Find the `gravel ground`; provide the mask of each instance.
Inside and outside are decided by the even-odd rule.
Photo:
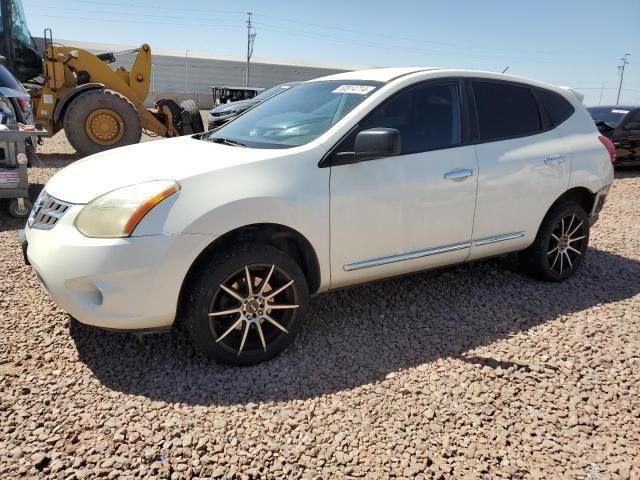
[[[523,276],[502,261],[493,260],[371,284],[318,297],[312,301],[309,324],[292,348],[268,364],[245,368],[221,367],[196,354],[182,330],[148,337],[109,333],[73,322],[40,289],[29,267],[24,266],[16,239],[18,223],[0,211],[0,462],[0,478],[130,478],[139,477],[178,478],[504,478],[587,479],[640,478],[640,169],[619,172],[600,221],[593,230],[592,247],[580,275],[560,285],[540,283]],[[39,147],[41,162],[30,170],[31,182],[42,184],[57,170],[78,158],[60,134]]]

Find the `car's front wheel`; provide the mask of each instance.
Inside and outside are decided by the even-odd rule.
[[[521,254],[522,263],[525,269],[534,276],[542,280],[560,282],[571,276],[580,268],[587,250],[590,230],[589,219],[583,208],[577,202],[564,202],[553,206],[544,219],[534,242],[528,249]]]
[[[275,356],[292,343],[304,320],[309,297],[307,284],[303,272],[295,261],[281,251],[269,245],[253,244],[243,244],[215,254],[201,266],[190,284],[184,307],[184,321],[196,346],[209,357],[229,364],[246,365],[262,362]]]

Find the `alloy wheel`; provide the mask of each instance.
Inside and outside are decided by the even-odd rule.
[[[586,226],[583,220],[573,213],[572,213],[561,218],[552,232],[549,241],[547,255],[550,270],[562,275],[572,270],[577,263],[577,259],[584,253],[586,239],[587,235]]]
[[[226,350],[241,355],[260,354],[268,352],[269,346],[280,340],[283,336],[288,335],[291,325],[295,322],[299,304],[295,282],[287,272],[273,264],[253,264],[246,265],[229,276],[221,283],[212,298],[209,309],[209,327],[217,343]]]

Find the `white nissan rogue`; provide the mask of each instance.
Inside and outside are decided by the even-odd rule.
[[[587,252],[590,227],[597,218],[613,178],[614,145],[600,136],[579,95],[572,90],[501,74],[449,69],[391,68],[338,74],[303,83],[257,106],[217,130],[203,134],[136,145],[101,153],[77,162],[57,173],[41,192],[22,236],[26,257],[52,299],[80,322],[110,329],[155,331],[184,321],[197,347],[214,359],[238,365],[268,360],[290,344],[303,325],[310,294],[393,276],[515,252],[523,268],[541,280],[562,281],[578,270]]]

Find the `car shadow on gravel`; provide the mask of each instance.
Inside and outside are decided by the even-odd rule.
[[[446,357],[463,357],[467,351],[534,327],[559,317],[632,297],[640,292],[640,262],[604,251],[591,249],[584,267],[577,276],[561,284],[537,282],[514,271],[504,261],[492,260],[370,284],[317,297],[312,301],[308,323],[292,348],[270,362],[252,367],[231,367],[214,363],[195,352],[185,332],[179,327],[166,334],[145,336],[140,339],[132,335],[106,332],[71,321],[70,330],[80,358],[106,387],[118,391],[164,401],[201,405],[223,405],[311,398],[384,380],[388,374]],[[512,368],[529,368],[514,358]],[[469,362],[478,363],[478,358],[466,357]],[[489,366],[496,361],[480,359]]]

